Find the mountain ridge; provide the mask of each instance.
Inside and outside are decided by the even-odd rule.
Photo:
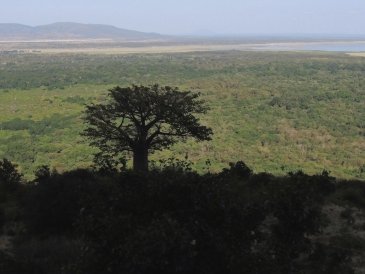
[[[35,26],[31,26],[15,23],[0,23],[0,40],[21,40],[25,39],[29,40],[50,39],[102,39],[125,40],[153,40],[166,38],[166,36],[156,33],[150,33],[120,28],[111,25],[99,24],[89,24],[69,22],[56,22],[51,24]]]

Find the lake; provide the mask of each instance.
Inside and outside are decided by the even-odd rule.
[[[267,44],[255,45],[252,49],[256,50],[289,51],[320,51],[343,52],[365,52],[365,41],[361,41],[357,42],[291,42],[273,43]]]

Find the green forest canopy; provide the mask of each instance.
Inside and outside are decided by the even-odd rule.
[[[79,135],[83,128],[81,117],[85,104],[104,100],[107,89],[115,85],[148,84],[158,83],[201,92],[211,109],[209,113],[201,117],[204,123],[211,127],[215,133],[212,142],[177,144],[170,150],[153,155],[154,160],[172,157],[183,158],[187,155],[198,171],[208,168],[212,171],[217,171],[231,162],[243,160],[256,171],[266,171],[278,174],[300,169],[308,173],[318,173],[325,169],[331,171],[334,176],[346,178],[365,178],[365,109],[363,105],[365,98],[365,59],[335,53],[293,53],[237,52],[225,52],[129,55],[92,55],[72,54],[45,55],[31,54],[3,55],[0,67],[0,157],[5,157],[19,164],[23,172],[30,176],[37,166],[46,164],[61,170],[68,170],[76,166],[85,167],[91,164],[93,150]],[[207,159],[211,165],[206,165]]]

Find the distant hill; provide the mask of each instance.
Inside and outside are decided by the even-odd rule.
[[[63,22],[44,25],[34,27],[18,24],[0,23],[0,40],[24,40],[53,39],[103,39],[128,40],[162,39],[166,37],[156,33],[148,33],[131,30],[123,29],[108,25],[94,24],[87,24]]]

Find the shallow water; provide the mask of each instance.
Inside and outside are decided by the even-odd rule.
[[[321,43],[321,42],[286,43],[267,44],[263,45],[255,49],[266,50],[275,50],[286,51],[286,50],[290,51],[294,50],[295,51],[299,50],[300,51],[320,51],[343,52],[365,52],[365,40],[360,42],[325,42]]]

